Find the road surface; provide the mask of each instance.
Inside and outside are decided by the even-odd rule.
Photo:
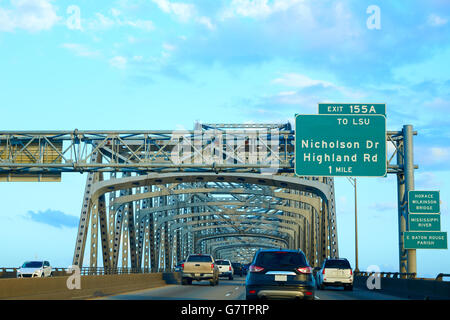
[[[192,282],[192,285],[170,285],[163,287],[137,291],[101,298],[103,299],[114,300],[245,300],[245,277],[241,277],[235,276],[233,280],[229,280],[221,277],[218,286],[210,286],[209,281]],[[341,288],[332,288],[324,290],[316,290],[315,297],[318,300],[403,300],[405,299],[381,293],[356,288],[352,291],[345,291]]]

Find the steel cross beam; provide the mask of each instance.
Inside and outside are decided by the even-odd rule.
[[[133,130],[122,131],[0,131],[0,175],[29,173],[38,174],[48,173],[102,171],[107,172],[124,171],[145,172],[194,171],[211,170],[216,172],[223,171],[247,171],[261,172],[267,169],[285,170],[292,172],[293,166],[294,131],[269,128],[262,130],[224,130],[148,131]],[[89,161],[93,153],[100,153],[104,159],[101,163]]]

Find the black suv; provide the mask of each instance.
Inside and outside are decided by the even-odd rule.
[[[243,276],[243,272],[241,263],[232,263],[233,268],[235,276],[236,275]]]
[[[304,299],[313,300],[315,295],[315,283],[312,272],[312,268],[309,265],[303,252],[299,250],[273,250],[261,249],[257,251],[249,268],[246,280],[246,300],[265,299]]]

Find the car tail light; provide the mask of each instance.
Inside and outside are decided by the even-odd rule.
[[[232,270],[230,265],[229,267],[229,271],[231,271]]]
[[[322,273],[324,276],[325,272],[325,269],[323,269]]]
[[[211,269],[214,269],[214,264],[211,264]]]
[[[249,290],[250,295],[251,294],[255,294],[256,292],[256,290]]]
[[[251,272],[260,272],[264,270],[264,268],[262,267],[256,266],[254,265],[250,265],[249,270]]]
[[[352,275],[352,270],[350,268],[350,275]]]
[[[308,291],[304,293],[308,296],[312,296],[313,293]]]
[[[181,268],[184,269],[184,264],[185,263],[181,264]]]
[[[308,274],[312,273],[312,268],[310,267],[301,267],[297,268],[297,271],[301,273]]]

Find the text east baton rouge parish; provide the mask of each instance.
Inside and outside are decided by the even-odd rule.
[[[312,161],[321,164],[324,162],[358,162],[358,153],[356,152],[352,154],[346,154],[342,155],[333,153],[334,150],[347,149],[357,150],[361,149],[361,142],[357,141],[342,141],[338,140],[332,141],[305,139],[301,139],[301,149],[315,149],[319,151],[326,149],[332,150],[328,153],[324,152],[317,154],[314,152],[303,152],[303,160],[310,162]],[[362,153],[363,162],[378,162],[378,154]],[[366,140],[362,147],[368,150],[378,149],[380,143],[370,140]]]

